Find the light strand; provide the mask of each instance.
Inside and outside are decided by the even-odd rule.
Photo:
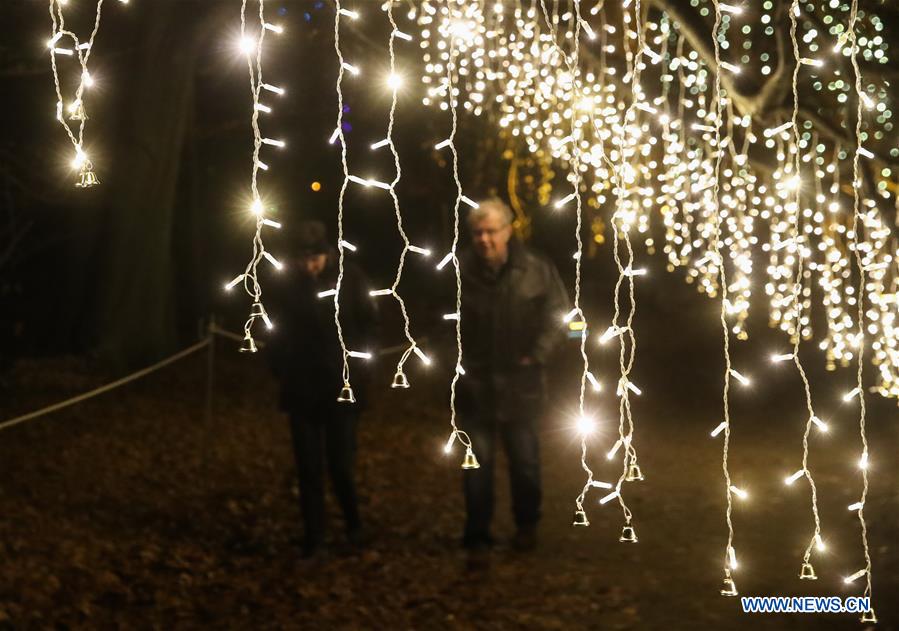
[[[464,371],[462,364],[463,355],[462,338],[462,289],[461,272],[457,252],[460,236],[460,204],[467,199],[464,195],[459,172],[459,158],[455,140],[458,129],[458,102],[456,84],[458,45],[457,41],[461,36],[457,29],[453,29],[453,0],[445,0],[446,20],[442,26],[445,36],[449,41],[449,55],[446,67],[446,79],[448,107],[451,115],[451,129],[445,145],[450,151],[452,156],[452,176],[457,191],[453,205],[453,239],[449,256],[453,266],[455,281],[455,304],[457,317],[454,321],[456,348],[456,360],[450,385],[450,418],[451,432],[445,446],[445,452],[449,453],[454,442],[458,441],[464,446],[466,451],[462,465],[462,469],[474,469],[479,467],[469,435],[457,426],[456,393],[458,381]]]
[[[338,63],[338,73],[335,87],[337,95],[337,121],[332,139],[339,142],[343,180],[338,194],[337,215],[337,233],[338,242],[343,241],[344,235],[344,198],[350,179],[347,157],[347,145],[343,126],[344,100],[342,89],[343,76],[347,70],[340,44],[340,32],[341,16],[346,14],[349,19],[355,19],[355,17],[341,8],[341,0],[335,0],[334,35],[334,47]],[[334,320],[339,344],[342,354],[342,375],[343,385],[336,401],[343,403],[355,403],[355,398],[350,381],[349,356],[340,319],[340,295],[345,271],[344,248],[340,247],[338,251],[338,272],[333,296],[334,310]]]
[[[713,0],[715,19],[712,31],[715,64],[712,112],[714,116],[714,140],[716,152],[713,177],[712,196],[714,230],[712,244],[718,270],[721,296],[720,321],[723,337],[724,372],[722,393],[724,433],[722,453],[722,465],[726,503],[725,519],[728,531],[724,562],[724,576],[721,594],[727,596],[736,596],[738,592],[731,572],[737,568],[734,547],[734,530],[732,518],[733,500],[733,492],[728,460],[731,433],[729,393],[732,366],[730,354],[730,333],[727,321],[728,286],[724,259],[722,255],[721,236],[720,172],[722,156],[721,145],[722,94],[720,71],[720,43],[718,37],[721,30],[722,14],[718,0]]]
[[[55,91],[57,99],[56,108],[56,117],[66,133],[74,149],[74,157],[70,165],[79,172],[76,188],[89,188],[100,183],[93,169],[93,165],[84,148],[84,132],[88,117],[85,105],[85,88],[94,85],[94,80],[88,69],[88,64],[100,25],[104,0],[97,1],[93,26],[88,39],[83,45],[75,33],[66,29],[63,11],[64,0],[50,0],[49,7],[52,28],[48,46]],[[77,86],[73,99],[68,108],[65,107],[57,61],[57,54],[77,58],[80,72]],[[62,48],[60,43],[67,37],[72,41],[72,49]],[[72,129],[68,121],[78,121],[77,135]]]
[[[850,60],[854,74],[854,86],[856,97],[856,109],[855,134],[856,144],[853,159],[853,214],[852,223],[854,260],[858,269],[857,322],[859,341],[857,357],[856,388],[858,392],[860,410],[859,415],[859,432],[862,445],[861,469],[862,483],[862,492],[857,513],[861,529],[861,537],[865,561],[865,575],[866,583],[864,595],[870,599],[872,591],[872,564],[867,533],[867,525],[864,514],[864,507],[869,489],[868,470],[868,445],[866,433],[866,405],[863,381],[864,353],[865,345],[864,333],[865,329],[865,286],[866,270],[862,260],[860,232],[862,228],[860,218],[860,156],[862,148],[863,102],[862,78],[857,57],[858,51],[857,32],[858,0],[852,0],[848,27],[850,52]],[[863,622],[876,622],[873,606],[861,618]]]
[[[403,176],[398,151],[393,140],[393,134],[400,81],[396,80],[396,64],[395,45],[398,29],[393,13],[393,2],[387,2],[384,7],[391,27],[388,45],[390,62],[388,84],[391,90],[391,101],[386,139],[372,145],[373,149],[386,145],[391,152],[395,170],[395,177],[390,183],[388,189],[393,205],[397,226],[397,230],[403,242],[395,276],[390,288],[389,295],[393,296],[399,306],[403,320],[403,331],[409,346],[402,354],[398,362],[391,386],[395,388],[409,388],[409,381],[403,369],[406,362],[414,351],[421,351],[411,332],[411,323],[405,302],[398,290],[405,266],[407,253],[411,251],[426,255],[428,251],[412,245],[404,229],[403,220],[396,188]]]
[[[816,575],[810,561],[813,546],[822,550],[824,546],[821,537],[821,528],[817,497],[817,486],[808,465],[809,449],[808,439],[813,425],[823,426],[813,407],[810,385],[806,372],[800,358],[800,346],[803,335],[803,299],[802,294],[804,263],[806,256],[806,248],[800,243],[801,235],[800,225],[802,213],[801,206],[801,185],[792,188],[793,220],[793,237],[799,245],[796,249],[796,269],[793,286],[793,304],[795,324],[793,339],[792,360],[802,381],[804,390],[807,415],[802,441],[803,452],[802,461],[802,471],[810,486],[812,515],[814,522],[814,532],[804,552],[802,566],[798,577],[808,580],[814,580]],[[793,105],[791,123],[793,142],[793,170],[792,177],[801,183],[800,141],[798,124],[799,106],[798,77],[801,64],[801,57],[797,35],[797,18],[800,14],[799,4],[798,0],[793,0],[789,11],[790,25],[790,36],[794,60],[794,66],[792,76],[792,89]]]
[[[260,169],[267,170],[260,158],[263,139],[259,124],[259,114],[269,108],[259,101],[264,86],[262,56],[266,33],[265,0],[259,0],[253,32],[258,28],[258,34],[250,34],[247,21],[248,0],[241,0],[240,29],[240,47],[246,58],[252,99],[251,118],[250,122],[253,136],[253,151],[251,156],[250,203],[249,209],[255,220],[252,255],[243,273],[227,284],[224,289],[229,290],[240,283],[252,300],[250,312],[244,326],[244,338],[240,350],[244,352],[256,353],[257,349],[252,330],[256,321],[261,319],[269,330],[274,326],[262,302],[262,288],[259,280],[258,265],[264,259],[278,272],[284,265],[266,249],[263,240],[263,227],[280,228],[282,224],[267,217],[263,197],[260,193],[258,178]]]

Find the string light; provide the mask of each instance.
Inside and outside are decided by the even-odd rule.
[[[277,271],[283,270],[283,264],[266,250],[263,240],[263,227],[280,228],[282,224],[266,217],[266,208],[259,190],[258,181],[259,169],[266,171],[270,167],[259,159],[263,144],[271,144],[275,141],[264,143],[259,124],[259,112],[270,112],[271,108],[260,103],[260,96],[264,86],[262,56],[266,31],[278,32],[265,28],[265,0],[259,0],[254,29],[258,27],[258,35],[248,34],[248,0],[241,0],[241,21],[239,47],[246,57],[252,98],[251,128],[253,135],[253,147],[250,186],[250,211],[255,220],[252,255],[244,272],[225,286],[228,291],[241,282],[253,305],[244,326],[244,337],[240,350],[244,352],[256,353],[257,348],[252,330],[256,320],[261,319],[269,330],[274,326],[267,313],[262,302],[262,290],[258,274],[258,265],[263,258]]]
[[[581,156],[578,144],[574,144],[569,165],[570,171],[568,179],[571,183],[573,190],[554,204],[557,209],[573,201],[575,205],[575,233],[576,251],[575,256],[574,307],[562,320],[566,323],[572,323],[576,317],[584,325],[580,337],[580,352],[582,363],[582,370],[578,394],[578,428],[581,441],[581,466],[588,478],[575,501],[576,507],[573,524],[580,525],[581,515],[585,514],[583,503],[587,493],[593,485],[593,472],[587,462],[587,440],[596,425],[585,412],[585,399],[586,385],[589,380],[595,391],[600,389],[598,382],[589,369],[589,360],[586,352],[587,330],[587,323],[580,305],[583,242],[581,233],[583,219],[582,200],[580,195],[581,179]],[[572,89],[576,99],[579,94],[580,71],[579,60],[579,32],[587,22],[581,18],[579,2],[573,2],[574,14],[573,18],[574,30],[571,53],[567,54],[562,50],[557,37],[555,15],[551,17],[543,0],[541,0],[541,7],[544,19],[551,34],[555,52],[563,59],[571,80]],[[582,132],[579,119],[572,118],[568,136],[557,144],[565,144],[570,139],[581,136]],[[589,29],[588,37],[595,40],[595,34]],[[585,425],[589,427],[589,431],[585,431]]]
[[[439,270],[452,261],[455,277],[455,313],[460,315],[455,319],[456,361],[450,384],[450,421],[451,431],[445,450],[448,454],[452,445],[457,439],[466,449],[462,465],[462,469],[476,469],[480,466],[475,455],[472,443],[467,433],[458,427],[456,415],[456,392],[458,380],[464,373],[462,366],[463,353],[461,332],[462,292],[461,272],[457,255],[460,235],[460,204],[465,203],[474,208],[478,207],[477,203],[463,195],[459,171],[458,150],[454,143],[458,127],[458,103],[454,86],[458,78],[457,69],[458,49],[464,39],[454,27],[455,21],[464,4],[463,0],[445,0],[443,7],[443,17],[439,29],[448,49],[445,79],[448,97],[448,106],[451,116],[451,130],[444,146],[449,149],[452,156],[452,176],[457,191],[453,206],[453,239],[450,251],[438,265]]]
[[[101,21],[103,0],[97,0],[93,25],[87,41],[82,43],[75,33],[66,28],[63,7],[65,0],[49,0],[49,12],[51,20],[51,36],[47,44],[57,101],[56,108],[56,118],[63,128],[71,143],[76,156],[72,163],[73,168],[79,171],[75,186],[79,188],[89,188],[101,183],[93,169],[93,165],[84,150],[84,133],[88,117],[84,103],[85,89],[94,86],[95,82],[88,70],[88,64]],[[63,110],[64,98],[56,56],[76,57],[79,65],[78,75],[79,81],[72,100],[68,108],[68,117]],[[72,41],[72,49],[58,45],[67,38]],[[77,131],[73,131],[70,122],[78,122]]]
[[[723,337],[724,368],[723,403],[723,442],[722,463],[725,485],[726,508],[725,519],[728,531],[723,583],[721,594],[725,596],[734,596],[738,594],[731,572],[737,568],[733,546],[734,530],[732,519],[732,497],[734,493],[728,463],[728,455],[730,443],[730,420],[729,397],[730,378],[732,374],[730,351],[730,332],[728,324],[726,303],[729,289],[721,249],[721,234],[722,214],[719,194],[720,190],[721,165],[723,153],[720,149],[722,144],[721,131],[722,108],[721,79],[721,72],[715,72],[711,116],[714,122],[714,147],[718,148],[713,164],[712,208],[713,224],[712,248],[715,253],[715,259],[722,262],[718,267],[719,280],[721,296],[720,321]],[[721,43],[719,39],[722,21],[722,12],[718,0],[712,0],[715,11],[715,20],[712,32],[715,67],[720,66],[720,53]]]
[[[804,275],[804,265],[807,254],[800,246],[795,256],[796,264],[791,301],[793,311],[791,318],[794,323],[792,352],[787,355],[794,363],[803,385],[808,416],[805,424],[802,442],[803,449],[801,474],[808,480],[811,496],[811,506],[814,525],[814,531],[805,549],[799,575],[801,579],[814,580],[816,576],[810,558],[813,547],[820,539],[821,528],[817,497],[817,487],[813,476],[808,466],[809,448],[808,438],[813,425],[824,425],[817,418],[814,411],[809,381],[800,357],[800,346],[802,339],[803,303],[801,294]],[[792,0],[789,16],[790,20],[790,37],[794,60],[791,85],[792,89],[793,105],[790,126],[792,133],[792,180],[795,184],[787,187],[791,194],[791,221],[792,235],[789,247],[799,243],[802,238],[800,224],[802,215],[801,206],[801,190],[799,185],[801,171],[799,121],[799,104],[798,77],[802,62],[797,35],[797,19],[801,14],[798,0]],[[796,479],[788,478],[786,483],[791,484]]]
[[[896,240],[876,200],[860,198],[861,172],[847,176],[844,160],[875,160],[869,181],[885,199],[897,178],[878,156],[899,157],[899,150],[884,145],[893,129],[888,92],[882,86],[858,79],[856,98],[869,112],[864,147],[858,131],[854,150],[845,151],[838,136],[794,115],[787,120],[761,116],[734,86],[736,68],[781,82],[788,71],[801,72],[831,111],[839,111],[851,95],[842,60],[822,56],[831,47],[845,59],[854,53],[873,65],[889,63],[887,38],[872,36],[884,26],[875,9],[853,17],[851,35],[839,18],[847,8],[813,4],[817,19],[790,7],[793,18],[811,26],[797,31],[792,64],[770,64],[772,45],[758,50],[758,28],[782,45],[787,29],[775,29],[773,3],[748,6],[718,3],[713,37],[719,50],[714,63],[689,43],[696,38],[663,11],[651,12],[646,22],[635,22],[634,3],[623,1],[622,26],[606,24],[601,2],[590,11],[594,41],[572,5],[551,13],[533,2],[497,12],[485,4],[470,3],[455,16],[457,82],[448,90],[446,75],[448,48],[437,36],[437,11],[429,0],[422,0],[417,16],[425,65],[425,102],[446,110],[452,101],[473,114],[495,113],[502,138],[542,170],[560,163],[567,174],[579,153],[582,201],[598,211],[615,203],[611,225],[621,284],[634,278],[627,241],[643,237],[648,250],[656,249],[650,231],[651,220],[660,215],[665,233],[663,248],[670,272],[681,267],[687,281],[720,303],[725,342],[748,339],[745,321],[761,294],[770,324],[789,335],[794,352],[778,352],[771,361],[793,363],[806,386],[801,342],[817,337],[829,371],[859,360],[860,350],[869,349],[876,380],[872,389],[884,396],[899,397],[899,332],[896,320],[899,291]],[[572,208],[571,174],[552,187],[545,177],[533,191],[542,206]],[[597,338],[604,344],[618,339],[630,364],[632,331],[618,312],[611,326]],[[639,72],[651,64],[659,74],[658,91],[650,98],[639,84]],[[612,455],[630,451],[628,410],[624,411]],[[827,431],[807,395],[806,430]],[[730,423],[728,414],[713,431],[713,438],[726,433],[723,458],[726,476]],[[581,39],[586,36],[578,70],[574,73],[564,61]],[[811,315],[815,298],[823,306],[824,322],[813,331]],[[856,200],[852,228],[842,195],[852,189]],[[769,261],[753,279],[753,259],[759,246]],[[759,169],[751,156],[769,153],[775,167]],[[731,38],[726,29],[751,10],[753,14]],[[724,592],[736,595],[726,555]],[[743,383],[742,374],[727,365],[725,379]],[[864,394],[860,383],[846,395],[849,402]],[[813,578],[811,564],[803,563],[800,578]],[[587,526],[586,513],[577,511],[574,524]],[[606,55],[621,55],[623,64],[606,64]],[[813,549],[822,550],[816,521]],[[853,266],[865,272],[856,286]],[[626,380],[618,383],[625,394],[633,394]],[[805,458],[795,482],[809,469]],[[569,321],[580,326],[582,316],[576,313]],[[616,306],[624,285],[616,285]],[[721,59],[725,49],[734,57]]]
[[[862,239],[859,234],[862,229],[859,186],[860,178],[860,160],[863,139],[862,130],[863,120],[862,79],[858,61],[857,21],[858,17],[858,0],[852,0],[848,27],[850,51],[850,60],[854,75],[854,86],[856,98],[855,151],[852,162],[853,186],[852,248],[859,278],[856,303],[857,311],[856,320],[859,342],[857,354],[856,389],[852,391],[858,396],[860,405],[859,420],[859,430],[862,446],[862,457],[860,463],[862,482],[862,492],[857,513],[861,529],[861,537],[866,569],[857,572],[846,579],[847,584],[862,576],[866,578],[864,596],[870,599],[872,595],[872,564],[867,534],[867,525],[864,514],[864,509],[869,487],[867,459],[868,455],[868,445],[866,431],[866,404],[863,387],[865,312],[866,269],[862,257]],[[861,622],[877,622],[872,605],[861,617]]]
[[[398,152],[393,140],[398,94],[401,81],[387,81],[391,92],[391,103],[388,116],[388,124],[386,138],[370,146],[373,150],[387,145],[391,153],[395,171],[394,179],[383,187],[373,180],[367,180],[368,183],[387,190],[392,200],[398,233],[403,241],[403,247],[400,253],[396,273],[389,289],[370,292],[371,296],[392,296],[399,306],[403,322],[403,331],[408,344],[397,364],[391,387],[405,389],[411,387],[404,370],[405,363],[414,351],[427,366],[431,361],[423,354],[411,332],[411,321],[404,301],[398,288],[402,280],[408,251],[426,256],[430,254],[428,250],[412,245],[404,229],[403,218],[396,189],[402,177],[402,171]],[[396,64],[395,43],[398,31],[393,12],[392,1],[383,6],[391,26],[391,31],[388,42],[388,52],[390,61],[389,76],[396,77]]]
[[[346,190],[350,181],[369,186],[370,181],[349,174],[347,145],[344,130],[344,98],[342,87],[345,72],[352,72],[351,68],[356,68],[345,62],[341,47],[340,36],[341,15],[354,20],[359,18],[358,13],[341,7],[341,0],[335,0],[334,35],[334,47],[338,64],[338,71],[335,89],[337,94],[337,119],[334,131],[329,141],[332,144],[339,141],[343,181],[338,193],[337,216],[338,243],[344,242],[344,203]],[[343,384],[337,398],[337,402],[351,404],[356,402],[350,378],[349,358],[352,356],[347,348],[340,318],[340,294],[345,271],[345,248],[341,247],[338,250],[338,271],[336,285],[333,291],[334,319],[338,340],[342,353],[342,376]]]

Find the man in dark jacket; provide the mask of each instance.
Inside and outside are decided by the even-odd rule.
[[[348,541],[361,544],[362,533],[354,475],[357,420],[365,403],[366,369],[358,360],[352,360],[351,373],[355,402],[338,402],[337,397],[343,385],[343,359],[334,321],[333,294],[319,297],[319,293],[334,289],[337,277],[337,254],[328,243],[324,224],[307,220],[291,231],[288,246],[294,249],[293,257],[267,300],[276,327],[265,349],[270,365],[280,384],[280,406],[289,416],[300,491],[300,501],[304,527],[303,556],[314,556],[322,549],[325,534],[324,465],[326,461],[336,496],[344,515]],[[349,261],[345,261],[340,297],[341,324],[347,349],[373,351],[376,309],[367,292],[367,283],[361,271]]]
[[[541,487],[537,423],[545,402],[545,364],[553,349],[563,337],[563,318],[568,309],[568,297],[557,271],[551,263],[513,238],[511,210],[501,200],[493,199],[482,203],[468,215],[468,221],[474,248],[459,259],[462,275],[462,333],[464,374],[459,383],[458,409],[464,430],[468,432],[481,467],[463,473],[467,516],[463,542],[470,551],[483,554],[491,543],[490,524],[493,512],[493,475],[496,437],[503,443],[508,460],[513,510],[517,531],[513,544],[517,549],[532,549],[536,544],[536,528],[540,517]]]

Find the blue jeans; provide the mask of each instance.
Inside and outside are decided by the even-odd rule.
[[[520,529],[535,527],[539,520],[542,495],[537,427],[537,416],[499,423],[492,416],[467,420],[462,427],[470,437],[480,468],[463,472],[463,482],[467,515],[463,539],[463,543],[468,547],[491,543],[490,530],[494,506],[494,470],[497,435],[502,442],[508,461],[513,513],[516,526]]]

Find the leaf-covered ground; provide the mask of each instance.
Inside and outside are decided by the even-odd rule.
[[[496,534],[499,540],[486,573],[467,572],[458,540],[462,522],[460,453],[443,456],[447,425],[444,373],[411,371],[412,390],[379,392],[360,429],[359,482],[365,516],[375,538],[361,554],[343,546],[336,512],[332,552],[326,560],[306,562],[299,557],[300,520],[287,423],[274,408],[274,390],[260,361],[238,356],[228,344],[218,355],[214,417],[204,417],[205,362],[202,354],[100,398],[0,434],[0,628],[493,629],[857,629],[855,615],[742,615],[738,600],[719,596],[725,533],[720,441],[708,437],[719,413],[711,396],[705,413],[683,403],[684,394],[660,377],[645,376],[644,390],[657,393],[636,402],[638,452],[647,480],[624,487],[640,540],[636,546],[617,542],[623,519],[615,503],[599,507],[596,493],[588,498],[590,528],[571,527],[573,500],[582,483],[578,446],[559,397],[542,428],[545,503],[538,550],[524,554],[508,549],[511,531],[505,473],[500,472]],[[784,487],[782,479],[801,462],[801,401],[796,397],[782,413],[780,404],[736,417],[731,463],[736,483],[750,490],[750,500],[735,507],[736,547],[742,564],[735,577],[742,595],[857,595],[840,578],[863,566],[858,522],[845,506],[857,499],[861,483],[852,462],[859,449],[855,407],[841,411],[828,438],[813,437],[811,465],[817,477],[827,553],[813,558],[819,581],[797,580],[803,546],[812,533],[807,486]],[[899,626],[899,464],[895,405],[874,403],[870,415],[872,486],[867,509],[874,566],[875,605],[883,630]],[[20,362],[0,405],[3,418],[86,389],[104,380],[77,361]],[[612,481],[618,470],[602,456],[618,432],[612,405],[600,403],[602,426],[591,451],[598,478]]]

